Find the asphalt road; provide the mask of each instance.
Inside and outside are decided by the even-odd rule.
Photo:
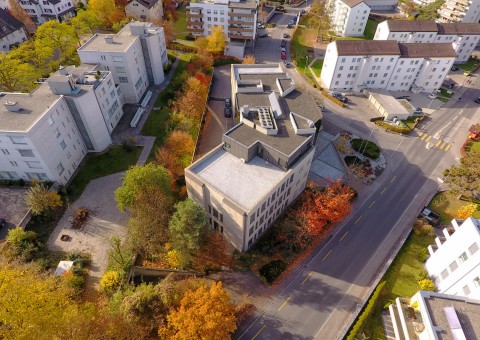
[[[453,99],[421,124],[411,136],[401,136],[387,133],[364,121],[350,119],[351,110],[337,108],[334,104],[326,103],[330,110],[325,113],[324,129],[340,131],[347,129],[378,142],[387,158],[388,164],[387,170],[358,201],[355,212],[337,230],[333,237],[270,304],[259,318],[241,335],[240,339],[336,339],[341,331],[355,316],[353,312],[357,311],[366,298],[366,293],[392,250],[423,207],[439,188],[443,169],[458,161],[459,149],[468,134],[468,127],[479,119],[478,105],[472,102],[479,94],[477,90],[469,88],[462,95],[462,100]],[[279,61],[274,42],[283,33],[281,28],[278,33],[272,33],[271,51],[261,50],[259,62]],[[274,19],[281,24],[290,20],[283,15]],[[301,78],[295,77],[297,83],[302,84]]]

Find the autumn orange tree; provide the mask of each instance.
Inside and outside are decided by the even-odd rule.
[[[163,165],[168,171],[172,180],[174,181],[184,175],[184,168],[190,164],[194,147],[195,147],[194,142],[191,136],[185,132],[176,130],[171,133],[164,143],[162,147],[157,150],[156,155],[156,159],[158,163]]]
[[[36,30],[36,26],[29,14],[26,11],[20,4],[20,2],[15,0],[8,0],[9,10],[10,14],[16,18],[18,20],[24,25],[28,33],[33,34]]]
[[[208,85],[210,78],[202,73],[198,73],[188,78],[182,89],[182,93],[175,103],[176,108],[181,119],[189,119],[200,118],[205,108],[204,105],[208,91]]]
[[[299,208],[300,220],[303,227],[308,234],[315,237],[320,235],[325,232],[328,225],[337,223],[343,220],[350,214],[351,202],[354,197],[354,193],[352,189],[344,184],[340,181],[336,181],[325,188],[321,188],[311,183],[308,184],[305,192],[305,196],[303,201]]]
[[[164,339],[230,339],[230,335],[236,328],[235,306],[231,301],[221,282],[214,283],[209,287],[202,285],[198,289],[187,291],[180,303],[179,308],[171,312],[167,317],[167,326],[160,329],[158,334]]]

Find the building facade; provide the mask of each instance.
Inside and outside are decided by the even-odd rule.
[[[149,85],[160,85],[165,79],[163,67],[168,61],[163,28],[155,26],[150,23],[130,22],[116,34],[96,34],[77,50],[82,63],[97,64],[104,70],[111,71],[115,82],[120,88],[126,103],[139,103]]]
[[[0,8],[0,51],[9,52],[11,48],[27,40],[27,37],[22,23],[15,18],[4,10]]]
[[[20,5],[31,17],[34,23],[38,25],[42,24],[50,20],[56,20],[60,22],[67,21],[76,15],[76,9],[72,0],[18,0]],[[4,0],[1,7],[8,8],[8,0]]]
[[[202,206],[208,214],[212,227],[220,232],[239,250],[246,251],[260,238],[282,212],[304,189],[314,153],[314,142],[321,124],[321,113],[313,98],[296,90],[294,81],[278,65],[231,65],[232,97],[232,106],[234,113],[240,115],[240,123],[225,133],[222,138],[222,144],[186,168],[185,172],[188,195]]]
[[[402,43],[451,43],[457,55],[455,63],[464,63],[468,61],[472,53],[480,41],[480,24],[476,23],[437,23],[432,20],[419,21],[407,20],[386,20],[379,24],[375,33],[374,40],[395,40]]]
[[[447,0],[438,11],[439,17],[438,21],[445,23],[461,22],[466,23],[478,23],[480,19],[480,0]]]
[[[366,24],[367,23],[370,11],[370,7],[362,0],[330,0],[328,6],[328,7],[331,12],[331,21],[333,29],[337,35],[344,36],[363,36]]]
[[[66,184],[70,179],[88,151],[98,152],[106,149],[111,143],[111,133],[123,114],[122,108],[123,102],[122,94],[114,84],[111,72],[96,70],[95,65],[82,65],[78,67],[69,67],[61,69],[41,84],[31,93],[2,93],[0,97],[3,103],[0,112],[0,179],[16,179],[50,181]]]
[[[433,92],[441,86],[455,60],[456,54],[451,44],[443,43],[420,44],[416,43],[399,43],[395,41],[387,40],[355,41],[349,40],[339,40],[328,44],[321,75],[322,82],[328,90],[359,92],[370,89],[380,89],[394,91]]]
[[[396,9],[398,2],[397,0],[365,0],[365,3],[370,7],[371,11],[393,11]]]
[[[154,20],[162,19],[164,15],[162,0],[133,0],[128,3],[125,7],[125,12],[127,17],[130,17],[140,21],[152,22]]]
[[[458,295],[474,299],[480,299],[480,251],[478,251],[480,246],[480,221],[473,218],[467,218],[460,226],[456,220],[451,221],[454,231],[452,235],[444,228],[444,236],[435,238],[435,244],[428,247],[430,256],[426,261],[425,266],[429,274],[434,281],[438,292],[453,295]]]
[[[203,0],[200,0],[190,3],[187,9],[187,30],[194,36],[208,36],[212,33],[211,28],[217,26],[221,26],[228,42],[239,42],[244,43],[248,41],[252,43],[255,38],[257,25],[257,5],[255,0],[242,0],[238,1],[224,0],[215,0],[211,1]]]

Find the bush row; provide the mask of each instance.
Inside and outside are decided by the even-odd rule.
[[[174,50],[191,53],[196,53],[197,51],[197,49],[195,47],[189,46],[184,45],[179,43],[173,42],[169,44],[168,48]]]
[[[411,132],[412,131],[410,128],[406,128],[395,126],[385,123],[382,121],[375,121],[375,124],[384,128],[387,130],[394,132],[403,134],[407,134]]]

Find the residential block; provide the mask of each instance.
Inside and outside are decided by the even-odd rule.
[[[25,31],[21,22],[4,10],[0,8],[0,51],[9,52],[12,47],[24,42],[27,38]]]
[[[356,36],[363,36],[366,24],[367,23],[370,11],[370,7],[362,0],[330,0],[327,6],[331,12],[331,20],[333,29],[337,35],[346,37],[349,36],[355,37]]]
[[[130,17],[140,21],[145,21],[150,22],[154,20],[162,19],[164,15],[162,0],[131,0],[125,7],[125,12],[127,17]]]
[[[447,0],[438,11],[439,17],[438,21],[445,23],[461,22],[466,23],[478,23],[480,20],[480,0]]]

